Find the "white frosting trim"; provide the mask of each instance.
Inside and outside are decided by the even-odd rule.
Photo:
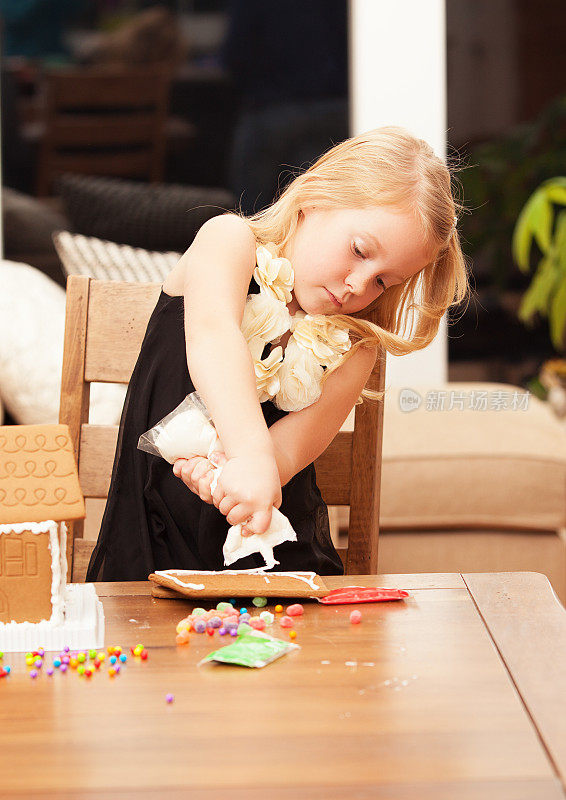
[[[0,525],[0,534],[31,532],[32,534],[49,533],[49,541],[48,545],[51,555],[52,580],[51,585],[51,601],[52,613],[49,621],[55,625],[60,624],[64,621],[66,574],[67,574],[66,547],[66,538],[67,530],[64,522],[58,523],[52,520],[48,520],[41,522],[17,523]]]
[[[155,571],[155,575],[168,578],[182,586],[190,588],[201,589],[205,588],[204,584],[199,585],[184,583],[176,576],[227,575],[256,575],[264,577],[267,583],[270,583],[268,576],[265,572],[268,567],[260,567],[244,570],[199,571],[191,570],[173,570]],[[269,572],[269,576],[275,576],[299,580],[305,583],[314,590],[321,588],[315,581],[316,572]]]

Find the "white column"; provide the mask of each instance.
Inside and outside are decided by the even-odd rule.
[[[446,149],[446,44],[444,0],[350,0],[350,129],[352,136],[385,125],[400,125],[429,142],[437,154],[444,158]],[[437,337],[427,349],[400,357],[387,354],[386,385],[411,387],[419,383],[436,385],[447,380],[448,353],[446,322],[443,318]]]

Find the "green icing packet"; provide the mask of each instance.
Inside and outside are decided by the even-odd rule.
[[[260,668],[265,666],[293,649],[300,649],[299,645],[277,639],[260,631],[251,629],[238,636],[235,642],[210,653],[199,662],[199,666],[206,662],[212,661],[255,668]]]

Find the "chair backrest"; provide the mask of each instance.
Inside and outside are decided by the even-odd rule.
[[[149,318],[158,298],[161,288],[159,284],[139,284],[96,281],[88,277],[72,275],[68,277],[60,420],[69,426],[78,462],[81,487],[86,498],[105,498],[108,493],[118,430],[117,426],[101,426],[88,424],[90,382],[128,383],[136,361]],[[350,505],[348,548],[338,549],[346,570],[350,574],[375,574],[377,570],[383,417],[383,403],[365,402],[355,408],[354,432],[340,431],[328,448],[316,461],[317,482],[327,505]],[[74,565],[72,576],[79,574],[95,543],[82,540],[82,522],[75,524],[69,539],[69,563]],[[383,392],[385,376],[385,351],[381,351],[367,388]]]
[[[119,71],[73,70],[48,73],[45,78],[45,129],[39,152],[37,194],[42,197],[50,193],[55,176],[64,172],[84,174],[142,178],[157,181],[162,180],[165,149],[165,128],[170,80],[169,74],[162,70],[124,70]]]

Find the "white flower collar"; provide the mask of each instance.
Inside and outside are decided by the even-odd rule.
[[[350,349],[351,343],[347,332],[333,324],[326,315],[309,315],[300,310],[291,317],[286,305],[291,301],[294,282],[294,272],[290,261],[278,255],[277,247],[272,243],[256,247],[257,264],[253,275],[260,288],[259,294],[249,294],[246,303],[241,328],[252,355],[256,377],[256,385],[260,402],[272,400],[277,408],[287,411],[301,410],[316,401],[321,395],[321,381],[325,368],[332,366]],[[260,359],[266,343],[277,343],[283,334],[289,330],[293,331],[284,353],[281,347],[273,348],[266,359]]]

